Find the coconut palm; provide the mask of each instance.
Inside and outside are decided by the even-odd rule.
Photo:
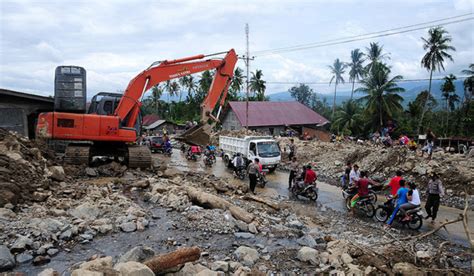
[[[463,70],[462,69],[462,73],[468,75],[468,77],[464,80],[463,84],[464,86],[465,96],[464,103],[466,102],[470,102],[471,98],[472,98],[472,94],[474,83],[474,64],[470,64],[469,67],[469,69]]]
[[[383,63],[383,61],[390,58],[388,54],[384,53],[383,52],[383,45],[381,46],[376,42],[372,42],[369,47],[365,47],[367,52],[365,55],[368,57],[365,59],[369,61],[365,68],[366,73],[372,69],[373,65],[379,63]]]
[[[336,112],[334,120],[332,124],[333,128],[339,132],[346,133],[344,134],[354,135],[360,132],[362,128],[361,120],[362,121],[361,107],[356,101],[350,100],[343,104],[341,108]]]
[[[365,79],[361,80],[361,87],[355,90],[357,92],[361,92],[367,95],[358,100],[366,102],[366,110],[373,118],[377,118],[379,127],[382,127],[384,122],[384,116],[391,117],[392,119],[395,113],[403,110],[401,103],[403,99],[398,93],[406,91],[403,88],[399,87],[396,82],[401,80],[402,76],[398,75],[389,79],[390,69],[379,63],[375,63],[369,72],[369,73]]]
[[[364,73],[364,69],[363,65],[364,59],[363,60],[364,53],[360,52],[360,50],[359,49],[355,49],[351,51],[351,62],[346,65],[350,68],[349,75],[349,81],[351,81],[352,82],[351,99],[353,98],[354,86],[356,79],[357,81],[359,80],[363,77]]]
[[[163,92],[163,88],[159,85],[155,85],[152,89],[151,100],[155,109],[155,114],[159,114],[159,110],[160,100],[161,97]]]
[[[335,86],[334,93],[333,105],[332,118],[334,118],[336,107],[336,98],[337,86],[339,83],[343,83],[345,82],[343,76],[345,72],[346,65],[337,58],[332,66],[328,66],[331,71],[332,75],[333,75],[329,84],[330,86],[334,79]]]
[[[231,85],[229,90],[230,94],[229,96],[230,100],[234,100],[238,99],[238,96],[240,92],[242,89],[243,84],[243,80],[244,76],[243,75],[243,71],[241,68],[237,67],[234,72],[234,76],[233,76]]]
[[[451,105],[453,105],[453,108],[455,103],[452,101],[456,101],[452,94],[454,93],[456,88],[455,87],[454,80],[455,82],[456,78],[452,73],[444,78],[444,82],[441,87],[442,95],[442,96],[445,101],[446,120],[445,135],[447,135],[448,131],[447,132],[448,126],[449,117],[450,99],[452,100]],[[459,100],[458,96],[457,100]],[[455,93],[454,95],[457,96]]]
[[[252,72],[252,76],[250,80],[249,87],[252,92],[256,93],[254,98],[258,101],[264,101],[265,99],[265,94],[266,86],[265,83],[267,82],[262,79],[263,75],[262,71],[257,69],[255,73]]]
[[[448,45],[452,40],[447,31],[440,27],[439,27],[429,29],[428,34],[428,38],[421,38],[424,43],[422,48],[427,51],[423,57],[421,61],[422,67],[426,68],[430,73],[430,79],[429,83],[428,94],[431,95],[432,77],[433,71],[437,70],[439,71],[444,70],[444,63],[446,59],[453,61],[452,56],[447,52],[457,50],[452,46]],[[425,103],[417,131],[419,133],[426,111],[426,103]]]
[[[180,78],[179,82],[182,88],[186,88],[188,98],[190,98],[192,93],[197,89],[197,85],[193,76],[191,75],[187,76],[185,76],[181,78]],[[181,100],[181,93],[180,95],[180,102]]]

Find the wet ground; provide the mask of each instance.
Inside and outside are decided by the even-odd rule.
[[[155,155],[154,158],[158,158],[165,162],[169,160],[169,166],[175,167],[181,170],[196,171],[204,171],[212,173],[217,176],[229,178],[229,181],[241,181],[232,177],[232,171],[225,166],[221,158],[217,158],[217,162],[210,168],[205,166],[201,159],[196,162],[186,160],[181,152],[175,150],[172,156],[165,160],[161,155]],[[268,182],[265,189],[257,188],[257,193],[266,197],[284,199],[290,199],[290,194],[288,188],[288,178],[289,176],[287,172],[277,170],[273,173],[267,175]],[[340,188],[325,182],[318,181],[319,193],[317,203],[321,205],[343,213],[347,213]],[[467,246],[469,245],[462,223],[456,223],[447,226],[439,231],[438,234],[450,241]],[[420,231],[425,232],[434,228],[441,222],[457,218],[463,211],[452,207],[440,206],[438,213],[436,224],[431,224],[431,220],[423,221],[423,225]],[[474,212],[468,210],[468,218],[470,229],[474,229]],[[301,207],[307,210],[309,204],[302,199],[302,203],[295,200],[295,204],[305,203]],[[383,194],[379,194],[378,198],[379,200],[378,204],[382,204],[384,198]],[[374,224],[379,224],[374,218]],[[421,206],[425,206],[424,201]]]

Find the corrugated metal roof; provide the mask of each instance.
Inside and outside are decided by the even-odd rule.
[[[150,125],[143,128],[148,129],[153,129],[158,127],[162,124],[166,122],[166,120],[158,120],[156,121]]]
[[[328,123],[328,120],[304,105],[296,101],[288,102],[259,102],[249,101],[248,120],[249,127],[266,126],[291,125],[322,125]],[[246,122],[246,102],[229,102],[229,106],[235,113],[242,126],[245,126]]]
[[[142,125],[144,126],[148,126],[157,121],[158,119],[159,121],[159,116],[155,114],[148,114],[150,115],[145,115],[142,120]]]

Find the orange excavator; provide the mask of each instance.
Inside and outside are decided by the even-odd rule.
[[[155,62],[130,81],[127,88],[121,97],[115,110],[109,115],[101,113],[80,114],[68,112],[48,112],[39,114],[36,132],[38,137],[46,139],[71,141],[66,149],[64,161],[73,164],[89,164],[94,156],[108,156],[124,163],[131,167],[149,167],[151,163],[151,154],[148,147],[136,145],[137,138],[140,133],[140,125],[136,125],[140,115],[141,100],[145,92],[161,82],[208,70],[217,69],[210,88],[201,106],[201,116],[199,124],[182,134],[178,139],[191,144],[202,144],[209,140],[209,135],[213,124],[217,121],[227,95],[228,88],[232,79],[237,57],[236,52],[232,49],[227,52],[218,53],[210,55],[198,55],[180,59]],[[213,116],[212,112],[219,102],[220,104],[217,115]],[[205,59],[220,54],[225,54],[224,58]]]

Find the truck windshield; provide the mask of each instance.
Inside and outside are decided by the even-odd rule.
[[[257,147],[258,155],[261,157],[275,157],[280,156],[280,150],[278,146],[275,142],[259,142],[258,144],[257,142]]]

